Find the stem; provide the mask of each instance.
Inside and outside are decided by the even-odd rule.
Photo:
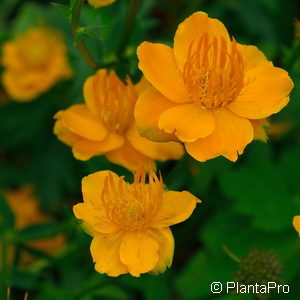
[[[225,253],[231,258],[238,263],[240,263],[240,261],[241,261],[239,257],[238,257],[233,253],[232,253],[226,245],[223,245],[222,247]]]
[[[127,21],[125,25],[122,33],[120,39],[116,52],[117,57],[120,58],[124,55],[124,50],[126,46],[135,23],[138,10],[141,0],[130,0],[127,16]]]
[[[83,4],[85,0],[77,0],[72,11],[71,19],[71,23],[72,33],[75,39],[80,28],[79,25],[80,18],[80,14]],[[96,63],[91,55],[82,39],[78,40],[80,41],[75,42],[75,44],[85,61],[91,68],[96,69],[98,68],[97,63]]]

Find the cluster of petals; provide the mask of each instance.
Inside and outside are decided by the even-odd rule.
[[[17,101],[22,101],[24,102],[32,100],[48,90],[59,80],[68,78],[73,74],[67,59],[67,48],[63,41],[61,33],[57,30],[41,27],[29,29],[24,33],[13,40],[4,43],[2,51],[3,51],[1,63],[5,69],[2,76],[3,85],[10,97]]]
[[[127,273],[137,277],[144,273],[150,272],[158,274],[162,272],[171,265],[174,251],[174,241],[170,226],[186,220],[192,213],[199,200],[187,191],[180,192],[164,190],[163,180],[151,172],[147,179],[145,173],[138,171],[134,176],[134,182],[130,184],[125,182],[123,178],[110,171],[100,171],[83,178],[82,183],[82,190],[84,202],[74,206],[74,215],[83,222],[82,226],[94,237],[90,248],[96,271],[112,276],[116,276]]]
[[[88,0],[88,3],[95,8],[103,7],[111,4],[117,0]]]
[[[129,77],[126,84],[121,81],[113,70],[109,73],[106,69],[101,69],[94,75],[89,77],[84,84],[84,104],[76,104],[63,111],[59,111],[55,117],[57,120],[55,124],[54,132],[62,142],[72,147],[73,153],[76,158],[82,160],[87,160],[95,156],[102,155],[106,155],[107,159],[114,163],[121,165],[131,170],[136,170],[139,166],[143,166],[147,170],[156,168],[154,160],[164,161],[168,159],[179,159],[183,153],[183,148],[179,143],[171,142],[161,143],[153,142],[139,135],[135,125],[133,112],[135,104],[140,93],[147,85],[146,81],[142,79],[137,85],[133,85]]]
[[[231,39],[224,25],[216,19],[209,18],[205,12],[197,12],[190,16],[179,25],[175,35],[173,48],[165,45],[147,42],[142,43],[138,49],[139,67],[152,86],[142,93],[135,108],[135,115],[138,129],[142,135],[154,141],[163,141],[178,140],[184,143],[187,152],[198,161],[205,161],[221,155],[232,161],[236,161],[239,154],[243,153],[245,146],[255,139],[266,140],[267,138],[264,127],[268,124],[266,118],[275,113],[279,112],[289,101],[289,95],[293,87],[293,83],[285,70],[276,67],[254,46],[242,45]]]

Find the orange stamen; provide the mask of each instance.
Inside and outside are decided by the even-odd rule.
[[[187,89],[189,97],[192,101],[208,109],[225,106],[235,100],[243,86],[244,76],[244,66],[242,57],[237,48],[235,39],[228,45],[223,37],[216,37],[210,38],[208,34],[204,33],[197,42],[194,40],[190,45],[188,51],[187,59],[183,69],[183,75],[184,83]]]

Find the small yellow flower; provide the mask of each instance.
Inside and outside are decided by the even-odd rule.
[[[39,207],[38,200],[34,194],[32,185],[27,185],[17,190],[10,190],[5,192],[5,198],[13,213],[15,218],[15,229],[22,230],[29,226],[35,225],[47,222],[51,220],[50,216],[41,212]],[[45,252],[49,254],[53,254],[59,250],[65,243],[65,236],[62,234],[58,234],[50,238],[46,238],[28,242],[26,245],[34,249]],[[33,261],[33,257],[26,252],[21,257],[21,264],[24,265],[31,263]],[[9,253],[9,260],[13,259],[12,258],[14,249],[10,246]]]
[[[24,102],[29,101],[37,97],[41,94],[47,91],[59,80],[69,78],[72,73],[71,69],[68,63],[66,54],[67,50],[60,33],[56,30],[45,28],[33,28],[30,29],[14,40],[4,43],[3,50],[2,64],[5,69],[2,79],[3,84],[8,94],[15,100]]]
[[[296,216],[293,218],[293,225],[295,229],[299,234],[300,236],[300,215]]]
[[[88,0],[88,3],[92,6],[96,8],[97,8],[110,5],[111,4],[117,0]]]
[[[200,162],[222,155],[234,162],[238,159],[238,154],[242,154],[246,146],[255,138],[266,141],[266,136],[263,128],[267,123],[265,118],[280,111],[289,101],[289,94],[294,86],[286,71],[273,66],[272,62],[268,61],[262,52],[253,46],[242,45],[231,39],[225,27],[220,21],[208,17],[206,13],[196,12],[179,25],[174,38],[174,49],[165,45],[145,42],[138,47],[139,67],[146,78],[153,86],[149,88],[140,96],[135,109],[135,116],[138,129],[142,135],[154,141],[168,141],[174,139],[174,135],[184,144],[188,153]]]
[[[84,94],[85,104],[79,104],[73,105],[66,110],[58,112],[55,116],[57,120],[55,125],[54,132],[61,141],[72,147],[73,153],[76,158],[82,160],[87,160],[98,155],[105,155],[112,162],[123,166],[134,171],[141,165],[146,169],[152,169],[155,167],[154,160],[159,160],[164,161],[170,159],[178,159],[183,155],[183,150],[180,144],[174,142],[162,143],[156,143],[148,140],[139,135],[134,123],[133,111],[139,93],[147,84],[143,79],[138,85],[134,86],[129,78],[127,78],[127,85],[122,82],[113,71],[109,73],[106,69],[101,69],[95,75],[88,78],[84,85]]]
[[[179,223],[189,218],[199,200],[187,191],[179,192],[164,190],[162,179],[157,177],[153,172],[149,176],[149,180],[147,184],[145,172],[137,172],[134,177],[134,183],[130,184],[124,181],[124,177],[119,177],[111,171],[99,171],[82,179],[82,190],[84,202],[74,206],[73,210],[76,217],[84,221],[84,226],[90,231],[93,236],[90,250],[95,263],[95,269],[100,273],[105,273],[112,277],[127,273],[138,277],[141,273],[153,272],[157,274],[165,271],[166,267],[171,267],[174,249],[174,242],[172,233],[169,226]]]

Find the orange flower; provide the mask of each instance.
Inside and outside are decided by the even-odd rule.
[[[97,8],[109,5],[117,0],[88,0],[88,3],[92,6],[96,8]]]
[[[295,216],[293,219],[293,225],[295,229],[299,234],[300,236],[300,214],[299,216]]]
[[[111,171],[99,171],[82,179],[82,190],[84,202],[74,206],[73,210],[76,217],[84,221],[84,226],[92,233],[91,253],[95,264],[95,269],[100,273],[105,273],[112,277],[127,273],[138,277],[141,273],[153,272],[157,274],[165,271],[166,268],[171,266],[174,248],[173,236],[169,226],[182,222],[190,216],[199,200],[187,191],[179,192],[164,190],[162,179],[157,177],[153,172],[149,176],[149,182],[146,184],[146,173],[139,172],[135,174],[133,184],[126,183],[123,177],[119,177]]]
[[[22,230],[29,226],[44,223],[51,220],[50,216],[45,214],[41,212],[38,205],[38,201],[33,192],[33,188],[31,185],[27,185],[17,190],[10,190],[5,193],[5,197],[15,217],[15,228],[18,230]],[[65,243],[65,236],[62,234],[58,234],[50,238],[46,238],[33,241],[27,242],[27,246],[37,250],[43,251],[50,254],[53,254],[59,250]],[[27,253],[23,253],[21,259],[21,263],[24,265],[31,263],[33,261],[33,257]],[[10,260],[12,260],[13,253],[14,249],[10,247],[9,252]]]
[[[155,165],[154,160],[178,159],[183,155],[183,150],[180,144],[174,142],[162,143],[158,143],[152,142],[140,136],[134,124],[133,110],[140,90],[144,88],[145,82],[141,81],[138,85],[134,86],[128,77],[126,86],[113,71],[109,73],[104,69],[98,71],[95,75],[88,78],[84,85],[84,92],[85,104],[77,104],[72,106],[66,110],[58,112],[55,116],[57,120],[54,130],[60,140],[72,147],[73,153],[76,158],[82,160],[87,160],[95,156],[105,154],[108,159],[112,162],[123,166],[129,169],[136,170],[139,165],[143,165],[147,169],[153,169]]]
[[[175,136],[184,143],[188,153],[200,162],[222,155],[233,161],[237,160],[238,154],[242,154],[246,145],[256,138],[266,140],[262,126],[266,122],[265,118],[281,110],[289,102],[289,94],[294,86],[286,71],[279,68],[274,67],[256,47],[238,44],[234,39],[231,40],[225,27],[220,21],[210,18],[204,12],[196,12],[180,24],[175,35],[173,49],[162,44],[155,44],[147,42],[142,43],[138,48],[139,66],[146,78],[153,86],[145,91],[140,97],[136,105],[135,114],[138,129],[142,135],[154,141],[165,141],[172,140]]]
[[[66,47],[62,40],[61,34],[57,30],[42,28],[32,28],[12,41],[6,42],[3,46],[3,52],[2,63],[5,68],[2,79],[4,87],[12,98],[18,101],[29,101],[37,97],[51,88],[58,80],[70,77],[72,72],[66,58]]]

